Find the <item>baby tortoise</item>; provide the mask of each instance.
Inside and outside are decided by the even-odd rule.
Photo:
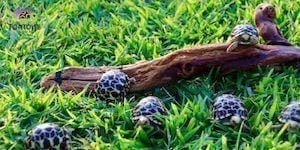
[[[214,101],[213,108],[213,119],[221,122],[222,124],[227,125],[235,125],[239,124],[244,121],[247,120],[247,112],[242,101],[237,97],[233,95],[229,94],[223,94],[215,99]]]
[[[70,136],[70,134],[63,128],[61,128],[55,124],[51,123],[45,123],[43,124],[37,125],[36,127],[32,129],[29,136],[24,140],[25,149],[29,150],[40,149],[50,149],[63,150],[67,150],[69,146]]]
[[[105,72],[97,82],[95,89],[96,94],[99,99],[109,102],[117,100],[123,100],[125,96],[129,90],[130,86],[134,81],[134,79],[133,78],[129,78],[128,75],[123,72],[122,72],[119,70],[112,70]]]
[[[149,96],[140,100],[134,108],[133,110],[132,119],[136,126],[145,126],[149,125],[160,126],[161,124],[161,122],[156,118],[157,116],[165,114],[167,111],[167,110],[159,98],[154,96]]]
[[[231,34],[231,38],[229,42],[230,45],[229,46],[227,49],[227,52],[230,52],[237,48],[238,45],[254,45],[258,44],[258,38],[259,40],[258,33],[258,32],[255,27],[249,24],[241,24],[243,25],[238,25],[234,27]]]
[[[287,123],[288,123],[289,129],[291,129],[293,131],[299,129],[300,125],[300,102],[298,101],[293,101],[288,105],[286,106],[279,116],[278,119],[281,124],[277,125],[274,125],[273,128],[278,128],[283,126],[281,125]]]

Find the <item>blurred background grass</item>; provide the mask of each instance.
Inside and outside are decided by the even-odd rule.
[[[0,50],[0,149],[22,149],[23,140],[30,129],[39,123],[52,122],[74,129],[72,143],[73,149],[132,149],[145,148],[170,149],[293,149],[300,138],[299,132],[294,133],[270,130],[270,124],[277,124],[277,117],[282,108],[288,104],[292,99],[300,98],[300,75],[297,69],[289,67],[282,67],[283,71],[275,71],[271,68],[262,68],[249,72],[239,72],[223,77],[219,75],[218,70],[212,70],[209,75],[199,77],[189,81],[181,81],[177,84],[173,84],[160,87],[146,93],[139,93],[133,101],[108,105],[82,93],[75,94],[52,90],[46,91],[39,90],[39,82],[43,76],[67,66],[93,66],[130,64],[140,60],[149,60],[157,58],[177,49],[197,45],[225,42],[233,27],[240,23],[253,23],[252,15],[256,5],[264,1],[194,0],[172,0],[158,1],[154,0],[134,1],[126,0],[114,1],[92,0],[51,0],[37,1],[5,0],[0,3],[1,17]],[[213,99],[223,93],[231,93],[240,96],[244,101],[249,112],[249,118],[248,125],[252,128],[251,132],[240,131],[239,128],[232,128],[216,124],[211,124],[209,108]],[[153,95],[161,97],[164,102],[170,110],[170,114],[165,121],[164,134],[160,136],[154,135],[152,130],[136,130],[130,119],[132,108],[142,95]],[[300,0],[281,1],[277,0],[268,1],[276,5],[277,15],[276,21],[286,38],[296,45],[300,45]],[[13,11],[19,7],[32,9],[34,17],[22,22],[14,18]],[[9,24],[23,23],[40,26],[37,30],[11,29]]]

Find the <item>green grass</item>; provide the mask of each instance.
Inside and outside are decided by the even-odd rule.
[[[253,23],[252,16],[255,6],[263,1],[256,0],[252,1],[209,0],[166,0],[162,2],[154,0],[136,1],[125,0],[117,2],[98,0],[50,0],[38,1],[4,0],[0,5],[2,24],[0,34],[0,149],[22,149],[23,140],[32,127],[40,123],[51,122],[74,129],[72,139],[72,148],[77,149],[132,149],[145,148],[172,149],[295,149],[295,145],[300,139],[299,131],[295,133],[270,129],[271,124],[276,124],[278,115],[284,106],[294,99],[300,98],[300,71],[289,66],[283,67],[283,71],[276,71],[271,68],[259,68],[253,71],[233,73],[224,77],[219,74],[217,70],[212,70],[209,75],[201,76],[193,80],[185,81],[160,87],[146,93],[138,93],[135,100],[128,103],[130,96],[125,102],[108,105],[98,101],[93,97],[86,96],[84,92],[77,94],[53,90],[45,91],[39,89],[39,83],[42,77],[64,67],[73,65],[88,66],[115,65],[130,64],[140,60],[150,60],[164,55],[180,48],[211,43],[218,43],[225,42],[231,30],[236,24],[248,22]],[[247,123],[251,128],[250,132],[242,131],[238,128],[234,128],[210,123],[210,106],[213,99],[223,93],[232,93],[242,98],[249,112],[249,119]],[[154,95],[162,98],[170,112],[165,121],[164,134],[158,136],[152,134],[151,130],[134,129],[134,125],[131,121],[131,110],[140,98],[146,95]],[[277,8],[278,16],[276,20],[284,35],[295,45],[300,45],[300,11],[299,0],[288,1],[270,0]],[[36,30],[9,30],[9,24],[16,24],[21,22],[14,18],[12,12],[18,7],[32,7],[35,17],[24,23],[35,24],[41,26]]]

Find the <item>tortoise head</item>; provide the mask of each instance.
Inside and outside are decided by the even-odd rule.
[[[256,7],[254,15],[254,19],[257,24],[257,21],[266,21],[264,20],[273,21],[275,19],[276,15],[275,6],[271,4],[267,3],[264,3],[260,4]]]
[[[241,122],[242,121],[240,116],[235,115],[231,117],[230,120],[231,124],[240,124]]]
[[[150,125],[150,121],[149,118],[148,118],[145,116],[140,116],[138,120],[137,121],[136,126],[145,126]]]

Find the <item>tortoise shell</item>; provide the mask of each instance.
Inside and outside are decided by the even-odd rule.
[[[231,51],[235,49],[239,44],[244,45],[255,45],[258,43],[259,35],[257,30],[253,25],[247,24],[241,24],[243,25],[238,25],[233,28],[231,35],[230,44],[227,50],[227,51]]]
[[[68,132],[62,128],[61,128],[55,124],[51,123],[45,123],[43,124],[38,125],[34,128],[33,128],[29,135],[25,140],[24,142],[25,146],[25,149],[31,150],[36,149],[52,149],[63,150],[67,150],[69,146],[70,136]]]
[[[289,123],[292,129],[293,128],[299,128],[300,126],[300,102],[291,102],[290,104],[285,107],[285,108],[281,113],[278,118],[278,120],[282,123]]]
[[[214,101],[213,108],[213,119],[217,120],[226,125],[231,125],[238,124],[247,119],[247,112],[245,108],[244,109],[244,105],[241,100],[237,97],[233,95],[229,94],[223,94],[215,99]]]
[[[95,87],[95,91],[97,95],[98,98],[104,100],[109,101],[107,102],[118,100],[123,100],[128,91],[129,91],[130,85],[133,81],[133,80],[128,77],[129,76],[119,70],[112,70],[105,72],[97,82],[96,86]]]
[[[167,110],[159,98],[154,96],[149,96],[140,100],[134,108],[133,111],[132,119],[135,124],[138,125],[149,125],[147,124],[156,125],[161,125],[161,122],[156,118],[157,116],[165,114]]]

